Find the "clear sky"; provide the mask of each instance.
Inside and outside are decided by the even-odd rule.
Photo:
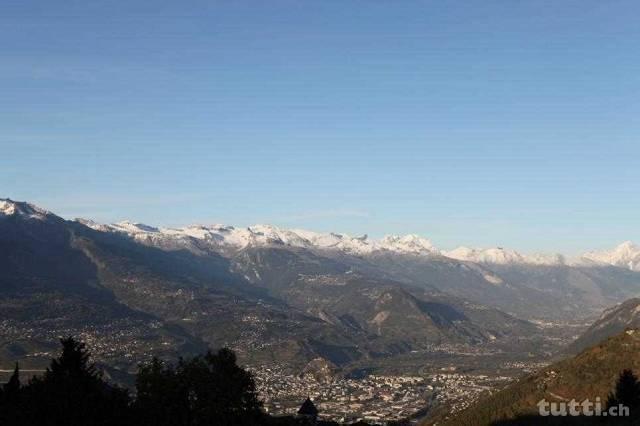
[[[0,196],[32,201],[66,217],[90,217],[104,222],[131,219],[157,225],[221,222],[243,226],[258,223],[378,236],[390,233],[417,233],[431,238],[438,247],[499,245],[526,251],[559,251],[569,253],[610,246],[628,238],[640,242],[640,4],[636,1],[344,1],[46,1],[1,1],[0,7]]]

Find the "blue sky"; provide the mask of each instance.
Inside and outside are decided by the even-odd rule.
[[[560,251],[569,253],[610,246],[628,238],[640,242],[640,132],[640,46],[639,3],[632,1],[323,1],[182,2],[144,1],[1,2],[0,11],[0,194],[11,198],[30,200],[67,217],[92,217],[105,222],[128,218],[157,225],[221,222],[243,226],[258,223],[380,236],[389,233],[417,233],[431,238],[438,247],[499,245],[526,251]]]

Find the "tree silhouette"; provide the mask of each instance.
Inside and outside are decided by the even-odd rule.
[[[23,388],[25,409],[25,418],[21,424],[44,426],[64,425],[73,426],[102,426],[128,423],[130,399],[126,391],[108,384],[90,361],[90,355],[84,344],[76,341],[72,338],[60,339],[63,347],[61,356],[53,360],[43,376],[33,378],[27,386]]]
[[[19,365],[16,363],[13,373],[8,382],[4,386],[0,387],[0,425],[9,424],[14,421],[18,421],[21,399],[21,392],[19,375]]]
[[[630,408],[631,415],[632,413],[640,411],[640,384],[637,377],[631,370],[626,369],[622,371],[619,377],[614,390],[609,396],[607,402],[607,407],[617,406],[621,404]]]
[[[52,360],[50,366],[42,376],[31,379],[27,385],[21,387],[19,377],[20,372],[17,364],[10,381],[0,389],[0,426],[220,426],[301,425],[306,423],[294,417],[271,417],[263,413],[257,395],[254,379],[250,373],[237,365],[235,354],[230,349],[223,349],[185,360],[181,359],[174,365],[155,359],[139,368],[136,382],[137,398],[133,403],[127,391],[107,383],[90,359],[90,355],[84,344],[71,338],[61,339],[62,351],[60,357]],[[328,425],[338,425],[332,422],[321,422]]]
[[[137,399],[134,406],[138,422],[142,424],[165,425],[186,425],[190,423],[189,409],[185,384],[179,377],[174,367],[155,358],[147,365],[143,365],[139,368],[136,380]]]
[[[3,397],[6,403],[10,404],[15,403],[19,400],[20,388],[21,385],[19,375],[20,377],[18,362],[15,365],[14,371],[8,382],[3,386]]]
[[[252,375],[237,365],[234,353],[227,349],[221,349],[216,354],[209,352],[205,355],[186,360],[181,359],[175,367],[155,359],[148,365],[141,367],[138,373],[136,385],[137,397],[135,408],[139,424],[152,424],[162,426],[237,425],[250,425],[259,424],[263,419]]]

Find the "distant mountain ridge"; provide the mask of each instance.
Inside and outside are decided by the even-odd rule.
[[[125,234],[141,243],[166,249],[184,249],[203,254],[211,252],[232,258],[250,248],[277,247],[315,251],[321,256],[339,259],[357,269],[364,268],[374,275],[386,276],[390,279],[418,286],[429,285],[456,296],[498,308],[522,318],[540,320],[579,317],[593,317],[608,306],[640,294],[640,275],[628,275],[626,271],[636,272],[613,257],[594,260],[588,254],[571,259],[559,254],[542,254],[526,255],[505,248],[479,249],[461,247],[451,251],[440,251],[429,239],[413,234],[402,236],[387,236],[378,240],[335,233],[325,233],[296,229],[285,229],[269,225],[257,225],[244,228],[222,225],[163,228],[128,222],[106,225],[84,222],[96,229]]]
[[[582,259],[592,262],[602,264],[607,264],[624,268],[635,271],[640,271],[640,247],[630,241],[626,241],[610,251],[590,252],[583,255]]]
[[[500,247],[484,249],[461,246],[453,250],[445,251],[439,249],[428,239],[415,234],[399,235],[388,235],[378,240],[371,239],[366,235],[356,237],[340,233],[322,233],[299,229],[285,229],[270,225],[255,225],[244,228],[218,224],[209,226],[197,225],[175,228],[156,227],[134,222],[126,221],[110,224],[101,224],[85,219],[75,219],[86,225],[99,230],[125,233],[141,241],[177,240],[191,238],[207,241],[217,247],[237,250],[250,246],[277,244],[296,247],[336,250],[356,255],[368,255],[378,252],[386,252],[431,256],[441,255],[453,259],[477,263],[494,264],[527,264],[536,265],[599,266],[608,265],[640,271],[640,248],[629,241],[622,243],[610,251],[588,252],[575,258],[570,258],[558,253],[551,254],[539,253],[528,255]]]
[[[611,250],[605,251],[590,251],[573,259],[560,254],[537,254],[527,255],[500,247],[484,249],[466,247],[462,246],[450,251],[444,251],[436,248],[430,240],[415,234],[399,235],[388,235],[378,240],[371,239],[366,235],[356,237],[340,233],[323,233],[298,229],[285,229],[270,225],[255,225],[243,228],[226,225],[196,225],[174,228],[152,226],[136,222],[126,221],[110,224],[101,224],[88,219],[79,218],[75,221],[97,230],[124,233],[142,242],[183,241],[190,239],[200,240],[220,249],[237,250],[250,246],[271,245],[283,245],[296,247],[337,250],[356,255],[367,255],[377,252],[386,252],[431,256],[440,255],[457,260],[489,264],[522,264],[545,265],[594,266],[610,265],[635,271],[640,270],[640,247],[629,241],[624,242]],[[41,219],[53,213],[29,203],[14,201],[10,199],[0,199],[0,214],[7,215],[15,214]]]
[[[512,250],[507,250],[501,247],[488,249],[480,249],[460,247],[451,251],[443,252],[443,255],[454,259],[476,263],[497,264],[521,264],[544,265],[565,265],[567,262],[564,256],[559,254],[554,254],[550,255],[544,254],[524,255]]]
[[[175,228],[164,228],[128,221],[111,224],[101,224],[85,219],[77,219],[75,223],[103,233],[125,236],[140,244],[168,251],[186,250],[199,256],[221,256],[253,283],[259,265],[250,270],[244,254],[253,249],[284,249],[292,253],[301,250],[314,253],[322,265],[330,265],[325,260],[331,259],[344,265],[344,273],[349,270],[415,287],[437,289],[453,296],[499,309],[525,319],[544,320],[594,317],[607,307],[632,297],[640,296],[640,274],[626,267],[593,260],[568,260],[560,255],[524,255],[504,248],[486,249],[461,248],[448,252],[439,250],[427,239],[416,235],[388,236],[378,240],[335,233],[324,233],[295,229],[284,229],[268,225],[257,225],[244,228],[222,225],[202,226],[198,225]],[[46,214],[62,219],[33,205],[4,200],[1,214],[8,215],[23,212],[21,217],[40,217]],[[328,272],[316,269],[313,274],[324,274]],[[260,272],[270,276],[270,270]]]
[[[364,255],[379,251],[388,251],[407,254],[414,254],[431,255],[440,253],[429,240],[413,234],[403,236],[391,235],[378,240],[369,239],[367,235],[354,237],[345,234],[331,233],[324,234],[305,230],[288,230],[269,225],[254,225],[243,229],[225,225],[214,225],[208,226],[196,225],[179,228],[159,228],[143,224],[126,221],[113,224],[100,224],[84,219],[76,219],[81,223],[98,230],[125,233],[140,241],[147,241],[178,240],[191,238],[206,241],[214,247],[238,250],[252,246],[281,245],[293,247],[338,250],[357,255]]]

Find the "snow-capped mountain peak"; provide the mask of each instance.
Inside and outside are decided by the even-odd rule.
[[[0,213],[1,213],[5,215],[12,215],[16,213],[16,204],[10,200],[0,200]]]
[[[107,230],[126,234],[141,242],[168,247],[190,247],[196,240],[198,248],[207,247],[213,250],[236,251],[249,247],[278,246],[337,251],[356,256],[362,256],[386,252],[400,255],[407,254],[424,256],[443,255],[454,259],[476,263],[556,265],[565,263],[562,255],[538,255],[524,256],[517,252],[502,248],[478,249],[463,247],[447,252],[440,252],[429,239],[413,234],[403,235],[388,235],[379,240],[370,239],[368,235],[356,236],[332,232],[324,233],[298,229],[286,229],[271,225],[259,224],[241,228],[217,224],[208,226],[194,225],[178,228],[160,228],[128,221],[125,221],[110,225],[102,225],[86,222],[82,222],[96,230]]]
[[[158,228],[140,223],[133,222],[126,220],[113,224],[112,226],[125,232],[130,233],[157,233],[161,231]]]
[[[305,238],[300,236],[296,232],[280,228],[270,225],[254,225],[247,228],[250,233],[250,244],[277,244],[298,247],[307,247],[311,245],[309,241]]]
[[[8,199],[0,199],[0,215],[8,216],[19,215],[31,219],[44,220],[49,216],[53,217],[54,215],[48,211],[29,203],[16,201],[6,198]]]
[[[296,229],[284,229],[272,225],[258,224],[243,228],[221,225],[213,225],[209,226],[195,225],[178,228],[159,228],[139,223],[128,221],[124,221],[108,225],[101,225],[91,221],[79,219],[77,221],[97,230],[116,232],[126,234],[139,241],[166,246],[176,246],[176,242],[180,242],[180,246],[187,244],[189,239],[203,241],[212,245],[212,248],[224,248],[232,250],[237,250],[249,247],[274,245],[322,250],[335,250],[354,255],[366,255],[378,251],[387,251],[403,254],[424,254],[439,253],[428,239],[416,235],[396,236],[387,236],[379,240],[371,240],[366,234],[361,236],[350,236],[346,234],[332,233],[321,233],[312,231]]]
[[[609,251],[595,251],[584,254],[581,259],[584,261],[599,264],[613,265],[614,266],[623,267],[635,271],[640,271],[640,247],[630,241],[626,241]]]
[[[335,233],[321,233],[305,230],[296,229],[291,231],[300,237],[309,242],[312,247],[320,249],[334,250],[338,250],[357,255],[369,254],[375,250],[375,243],[369,240],[368,235],[353,237],[345,234]]]
[[[523,256],[515,251],[510,251],[500,247],[485,249],[469,248],[464,246],[444,253],[445,256],[455,259],[477,263],[493,263],[498,264],[519,263],[523,263]]]
[[[98,231],[104,232],[108,232],[112,230],[112,227],[109,225],[105,225],[94,221],[90,219],[82,218],[76,218],[75,221],[76,222],[80,223],[85,226]]]
[[[462,246],[450,251],[442,253],[447,257],[459,260],[477,263],[502,264],[521,264],[544,265],[560,265],[565,264],[565,257],[559,254],[542,254],[524,255],[516,251],[504,249],[500,247],[485,249],[470,248]]]
[[[403,253],[425,254],[434,253],[438,253],[438,251],[428,239],[419,236],[415,234],[409,234],[404,236],[392,235],[385,236],[378,244],[379,248],[391,251]]]

